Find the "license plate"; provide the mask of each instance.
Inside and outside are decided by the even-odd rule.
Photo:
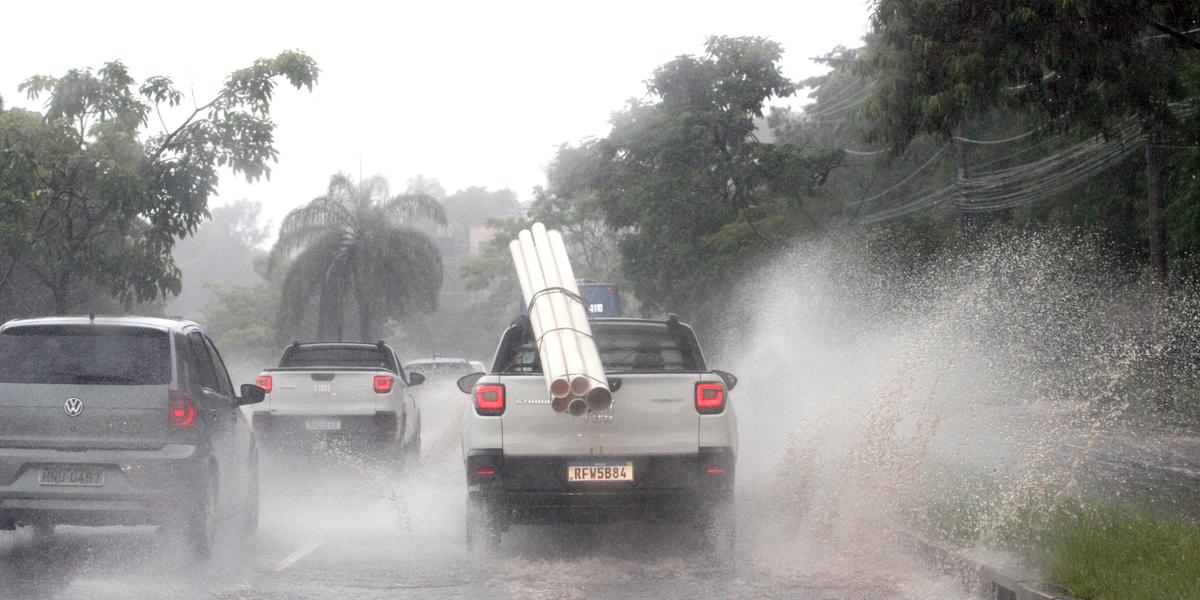
[[[52,465],[50,466],[43,466],[40,473],[39,484],[49,486],[80,486],[99,487],[104,485],[105,471],[103,467],[74,465]]]
[[[322,431],[341,430],[341,425],[340,420],[336,419],[308,419],[306,422],[306,429],[316,431]]]
[[[634,471],[632,462],[624,462],[586,463],[573,463],[568,466],[567,481],[572,482],[611,481],[634,481]]]

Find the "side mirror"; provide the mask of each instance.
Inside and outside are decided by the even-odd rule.
[[[724,382],[727,390],[732,391],[736,386],[738,382],[738,378],[731,373],[719,370],[714,370],[713,373],[719,376]]]
[[[426,377],[422,374],[417,372],[409,372],[407,375],[407,383],[408,387],[413,387],[418,386],[422,384],[426,381]]]
[[[463,393],[470,394],[478,380],[486,374],[482,372],[474,372],[476,373],[471,373],[462,377],[457,380],[457,386]]]
[[[254,384],[242,384],[240,387],[240,396],[235,399],[235,403],[240,406],[245,405],[261,403],[266,397],[266,392],[264,388]]]

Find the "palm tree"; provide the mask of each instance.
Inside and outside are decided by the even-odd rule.
[[[420,193],[390,196],[386,179],[377,176],[355,184],[346,174],[333,175],[326,193],[289,213],[281,224],[280,234],[268,258],[268,272],[285,266],[281,318],[285,326],[299,324],[312,298],[317,300],[318,340],[342,339],[343,310],[351,300],[357,312],[361,340],[372,341],[379,320],[434,310],[443,279],[441,256],[429,236],[421,230],[446,224],[445,212],[435,198]]]

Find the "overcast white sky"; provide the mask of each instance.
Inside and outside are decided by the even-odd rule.
[[[699,53],[707,35],[761,35],[784,44],[784,74],[796,80],[825,71],[807,59],[840,45],[856,46],[867,28],[868,0],[795,0],[790,2],[624,1],[589,2],[436,2],[381,4],[366,2],[283,3],[211,1],[202,3],[110,2],[9,3],[4,9],[5,35],[0,38],[0,94],[10,106],[40,107],[17,93],[17,84],[32,74],[59,75],[74,67],[98,67],[108,60],[121,59],[139,80],[149,75],[167,75],[200,98],[211,96],[229,72],[287,48],[304,50],[317,60],[323,72],[314,93],[280,90],[273,108],[280,159],[270,180],[252,184],[231,176],[224,176],[215,205],[244,197],[263,202],[264,216],[276,225],[288,210],[322,193],[332,172],[344,172],[385,175],[400,192],[409,176],[419,173],[439,179],[449,192],[472,185],[512,189],[524,200],[544,178],[544,169],[559,144],[606,134],[608,117],[630,97],[644,95],[644,83],[654,68],[680,54]]]

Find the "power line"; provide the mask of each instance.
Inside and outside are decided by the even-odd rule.
[[[950,145],[948,141],[940,147],[927,161],[907,176],[889,188],[870,197],[860,200],[852,202],[854,204],[863,204],[868,203],[883,197],[902,186],[912,179],[935,161],[945,150]]]
[[[886,149],[881,149],[873,151],[863,151],[846,148],[843,148],[842,151],[852,155],[859,156],[874,156],[879,155],[887,151]]]
[[[931,193],[911,199],[901,204],[869,214],[862,218],[863,223],[877,223],[892,220],[917,212],[928,209],[953,199],[956,194],[956,186],[952,184]]]
[[[1032,129],[1023,133],[1007,138],[995,140],[979,140],[971,139],[959,136],[953,136],[954,140],[977,145],[992,145],[1009,143],[1015,141],[1025,138],[1036,133],[1037,129]]]
[[[1059,138],[1051,137],[1047,137],[1022,149],[1013,152],[1004,156],[989,160],[976,166],[976,168],[982,168],[1001,163],[1034,150]]]
[[[819,106],[816,110],[810,111],[806,107],[803,113],[803,117],[809,118],[826,116],[843,112],[861,104],[869,99],[869,93],[874,86],[874,82],[869,82],[854,94],[835,102],[826,101],[823,106]]]
[[[1143,131],[1137,119],[1129,118],[1116,125],[1111,136],[1097,135],[1078,142],[1049,155],[1017,165],[969,174],[960,174],[955,181],[932,192],[907,194],[890,206],[870,213],[860,219],[864,223],[879,223],[940,206],[947,211],[952,207],[963,212],[976,213],[1008,209],[1054,197],[1088,181],[1126,160],[1131,154],[1145,143]],[[947,142],[924,163],[900,181],[882,192],[852,203],[860,205],[876,201],[899,189],[934,162],[951,142]],[[1199,109],[1195,97],[1168,104],[1177,116],[1189,116]],[[1009,143],[1030,136],[1038,130],[1033,130],[1000,140],[975,140],[959,137],[952,138],[964,143],[991,145]],[[981,167],[1001,163],[1042,146],[1054,138],[1047,138],[1017,151],[985,163]]]
[[[819,99],[813,104],[834,102],[853,89],[858,85],[866,80],[861,77],[856,77],[854,80],[844,86],[840,89],[833,93],[827,98],[823,99]]]

